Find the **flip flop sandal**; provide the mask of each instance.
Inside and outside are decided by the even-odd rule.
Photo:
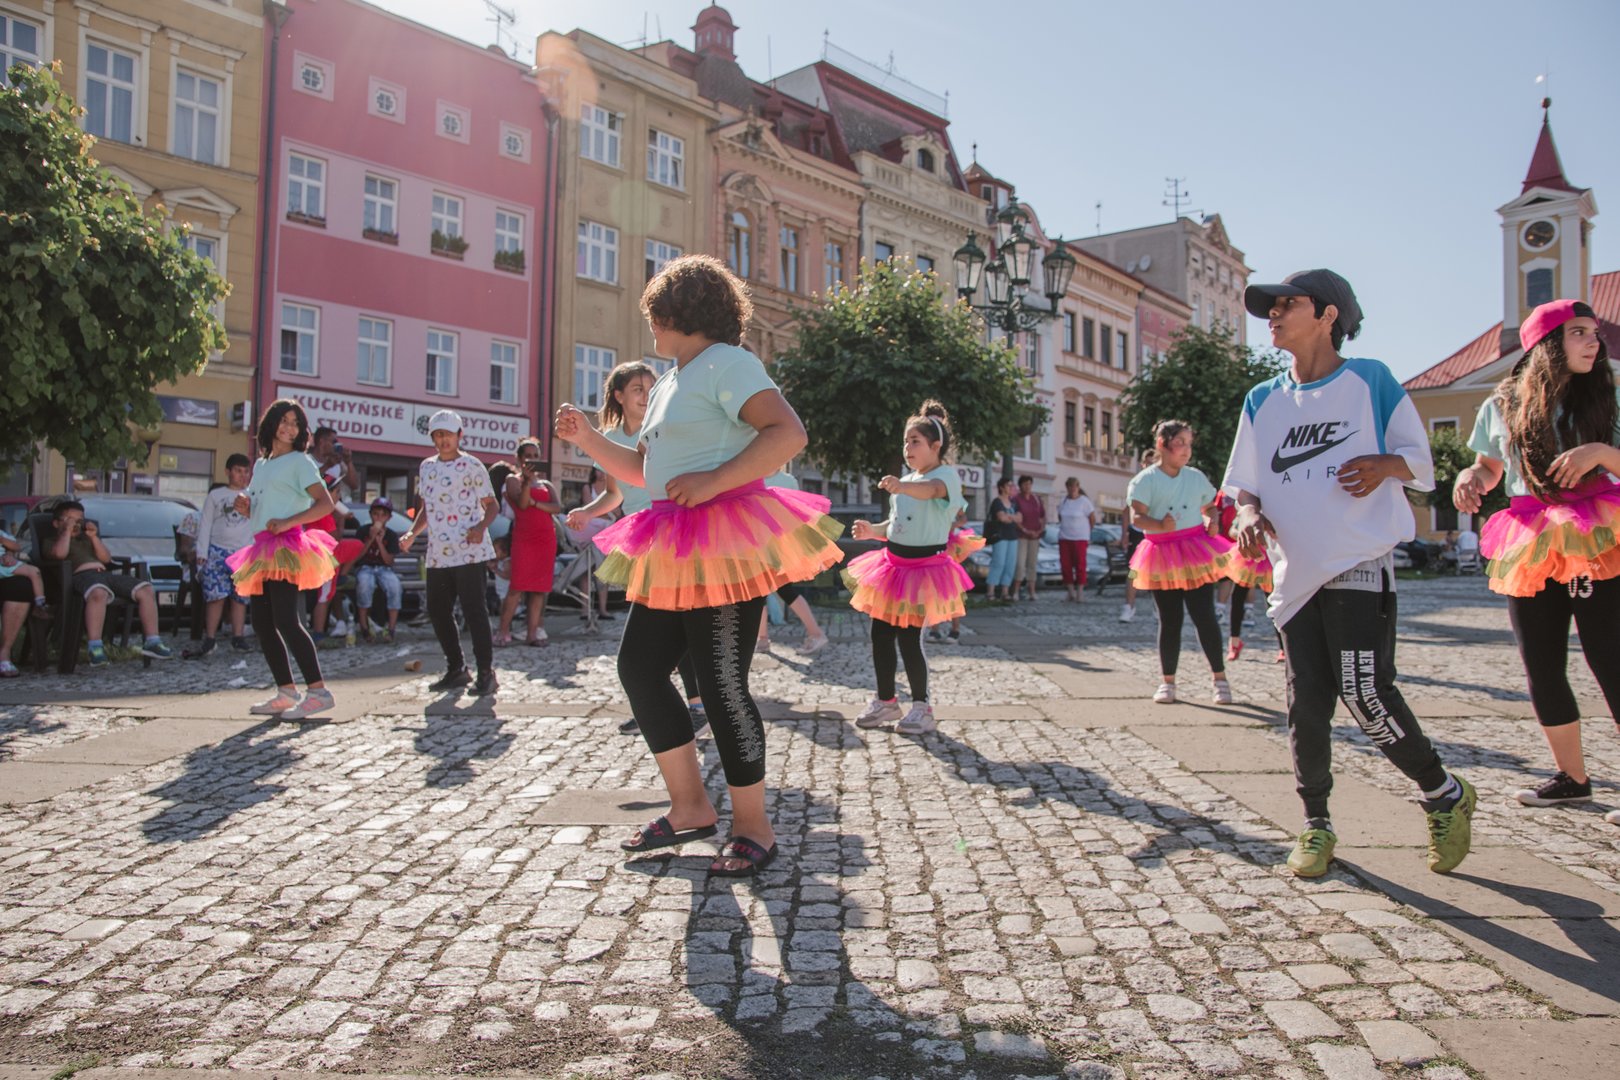
[[[717,824],[679,832],[675,830],[666,817],[661,816],[641,828],[633,841],[624,841],[619,845],[623,851],[640,852],[660,849],[714,836],[718,830]]]
[[[742,837],[734,837],[721,850],[715,861],[730,859],[742,859],[747,861],[743,867],[733,868],[716,867],[712,862],[709,869],[709,876],[732,878],[752,877],[771,863],[777,855],[778,848],[775,843],[767,850],[752,841]]]

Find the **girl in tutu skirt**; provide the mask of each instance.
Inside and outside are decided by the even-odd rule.
[[[623,587],[631,604],[619,652],[620,680],[670,793],[672,809],[620,844],[628,852],[642,852],[715,835],[717,814],[702,781],[690,713],[669,678],[689,650],[728,786],[733,814],[731,838],[708,868],[712,876],[749,877],[776,858],[776,839],[765,805],[764,725],[748,687],[748,673],[765,596],[787,582],[808,580],[841,558],[833,539],[841,532],[825,498],[762,483],[807,445],[803,426],[755,356],[739,346],[753,309],[745,285],[712,256],[692,255],[673,260],[648,284],[641,301],[657,354],[676,362],[654,385],[634,447],[620,446],[595,430],[580,409],[564,404],[556,414],[556,436],[576,445],[623,485],[645,487],[655,501],[599,533],[594,540],[606,556],[598,576]]]
[[[1620,720],[1620,516],[1620,411],[1612,369],[1593,308],[1575,300],[1558,300],[1537,307],[1520,327],[1525,356],[1480,410],[1470,442],[1477,462],[1460,473],[1453,487],[1456,508],[1475,514],[1485,493],[1504,481],[1511,506],[1491,516],[1480,534],[1491,589],[1507,596],[1510,619],[1526,671],[1530,697],[1559,772],[1540,786],[1515,792],[1524,805],[1541,806],[1590,801],[1591,788],[1582,753],[1578,706],[1566,672],[1571,619],[1578,628],[1582,650],[1615,719]],[[1620,825],[1620,811],[1611,811],[1606,820]]]
[[[306,414],[297,402],[281,398],[267,408],[258,425],[257,442],[262,455],[256,463],[246,492],[236,498],[235,510],[252,521],[253,542],[227,558],[237,594],[249,598],[256,637],[279,690],[274,697],[251,708],[251,713],[298,721],[331,709],[335,702],[323,679],[315,644],[302,622],[301,590],[321,588],[336,573],[335,540],[330,531],[309,527],[335,512],[331,496],[313,460],[305,453],[311,440]],[[300,701],[289,662],[289,651],[305,681],[307,692]]]
[[[928,700],[928,671],[921,638],[926,625],[959,617],[964,613],[963,597],[972,587],[971,579],[949,550],[954,522],[964,504],[959,473],[946,461],[952,449],[952,433],[947,412],[940,402],[929,400],[905,423],[903,457],[910,470],[904,477],[884,476],[878,485],[892,496],[890,518],[881,522],[854,521],[852,535],[856,540],[883,539],[887,545],[854,558],[843,573],[854,608],[871,616],[871,635],[877,694],[856,719],[857,727],[874,728],[897,722],[896,730],[904,734],[924,734],[938,727]],[[912,697],[912,707],[903,717],[896,696],[896,649],[904,663]]]
[[[1158,613],[1158,643],[1163,679],[1152,699],[1160,704],[1177,701],[1176,678],[1180,653],[1184,611],[1191,617],[1214,678],[1213,701],[1226,705],[1233,701],[1225,670],[1215,605],[1215,585],[1226,577],[1233,546],[1230,540],[1212,533],[1209,519],[1217,491],[1201,471],[1190,465],[1194,433],[1186,421],[1166,420],[1155,426],[1156,462],[1140,471],[1129,484],[1127,495],[1133,521],[1145,534],[1130,559],[1131,580],[1139,590],[1151,590]]]

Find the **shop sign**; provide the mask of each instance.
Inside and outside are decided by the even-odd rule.
[[[328,426],[336,431],[340,439],[365,439],[430,448],[432,444],[429,429],[430,417],[444,405],[413,403],[329,392],[310,388],[282,385],[277,395],[298,401],[306,411],[311,427]],[[496,414],[457,408],[464,421],[462,448],[468,452],[490,454],[512,454],[518,440],[531,432],[527,417]]]
[[[980,466],[966,465],[959,464],[955,466],[960,477],[964,489],[977,489],[983,487],[985,480],[984,468]]]
[[[1125,502],[1123,496],[1117,494],[1104,492],[1099,494],[1096,501],[1100,508],[1115,510],[1124,510]]]
[[[567,464],[561,464],[561,481],[585,484],[589,482],[592,469],[588,466],[582,466]]]
[[[217,427],[219,423],[220,407],[218,402],[192,398],[157,395],[157,399],[162,410],[165,422],[210,427]]]

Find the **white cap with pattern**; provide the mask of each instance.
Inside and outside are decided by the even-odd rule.
[[[436,431],[460,432],[464,426],[461,416],[452,410],[448,409],[442,409],[435,412],[429,420],[429,433]]]

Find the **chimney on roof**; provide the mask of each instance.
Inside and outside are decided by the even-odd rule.
[[[699,14],[692,28],[694,32],[694,51],[701,56],[714,55],[726,60],[735,61],[734,38],[737,27],[726,10],[717,4],[712,4]]]

